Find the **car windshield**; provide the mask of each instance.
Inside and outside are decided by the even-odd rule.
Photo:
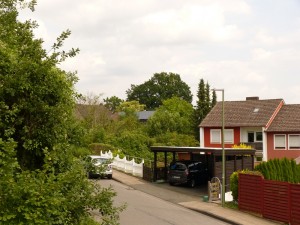
[[[185,168],[187,168],[185,164],[179,163],[174,163],[176,164],[172,164],[170,167],[170,170],[176,170],[183,171],[187,169]]]
[[[104,163],[109,159],[103,158],[96,158],[92,159],[92,161],[93,164],[99,164]]]

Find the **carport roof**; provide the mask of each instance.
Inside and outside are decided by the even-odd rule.
[[[202,152],[206,154],[209,153],[218,156],[222,155],[222,148],[217,148],[197,147],[186,147],[166,146],[151,146],[150,148],[152,152],[177,152],[196,153],[202,153]],[[227,155],[255,155],[255,149],[238,149],[228,148],[224,148],[226,156]]]

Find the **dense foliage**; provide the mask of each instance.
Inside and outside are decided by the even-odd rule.
[[[131,88],[126,91],[127,95],[127,100],[130,101],[136,100],[141,104],[145,105],[147,110],[153,110],[157,108],[161,105],[163,101],[171,98],[176,96],[190,103],[192,102],[192,95],[189,87],[186,83],[182,81],[179,74],[162,72],[160,73],[155,73],[150,80],[147,81],[142,84],[138,85],[131,85]]]
[[[150,136],[157,136],[163,134],[167,132],[176,132],[182,134],[193,134],[193,112],[194,112],[192,104],[189,103],[177,97],[174,97],[163,101],[162,105],[157,109],[152,117],[148,120],[147,125],[148,132]]]
[[[103,99],[105,107],[109,109],[111,112],[115,112],[119,105],[123,102],[125,101],[116,96],[113,96],[108,98]]]
[[[205,84],[204,80],[200,78],[200,81],[198,85],[197,98],[194,116],[195,118],[195,124],[194,129],[196,134],[196,138],[199,139],[199,126],[202,121],[214,106],[216,103],[216,94],[214,90],[212,92],[212,98],[210,97],[211,95],[210,85],[207,83]]]
[[[263,174],[264,178],[270,180],[283,181],[293,183],[300,183],[300,165],[296,164],[295,160],[291,159],[284,158],[280,159],[272,159],[261,163],[255,167],[255,170],[259,171]]]
[[[73,116],[76,95],[73,84],[78,80],[75,74],[61,70],[58,65],[67,58],[77,55],[78,49],[67,51],[60,50],[65,39],[70,35],[70,31],[63,32],[57,39],[51,50],[46,52],[42,47],[42,40],[34,38],[33,31],[37,26],[35,22],[30,21],[22,22],[18,21],[18,10],[24,7],[34,8],[35,0],[28,3],[22,0],[2,0],[0,4],[0,137],[0,224],[87,224],[86,221],[91,221],[89,211],[94,209],[102,213],[102,224],[118,224],[118,212],[122,209],[114,207],[112,197],[116,194],[110,189],[103,189],[96,184],[88,181],[81,160],[76,157],[87,153],[71,146],[82,142],[77,138],[86,131],[79,129],[78,124],[74,124]]]

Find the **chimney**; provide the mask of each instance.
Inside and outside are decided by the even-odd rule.
[[[246,97],[246,100],[259,100],[259,97],[257,96],[253,96],[255,97]]]

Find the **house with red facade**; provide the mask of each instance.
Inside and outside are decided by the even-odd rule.
[[[257,97],[248,97],[243,101],[224,101],[224,140],[225,148],[230,148],[234,145],[238,145],[242,143],[252,146],[257,151],[256,155],[264,160],[286,157],[291,158],[296,158],[300,156],[300,105],[289,105],[284,103],[283,99],[267,99],[261,100]],[[222,102],[218,102],[210,112],[200,124],[200,147],[222,147],[221,135],[222,127]]]

